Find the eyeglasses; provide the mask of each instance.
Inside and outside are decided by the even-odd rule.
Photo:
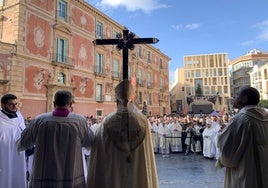
[[[18,105],[18,103],[7,103],[6,105],[10,107],[12,107],[10,106],[14,107]]]

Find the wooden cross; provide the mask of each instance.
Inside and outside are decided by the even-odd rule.
[[[96,45],[117,45],[117,49],[119,50],[123,49],[123,79],[128,79],[128,49],[133,50],[135,46],[133,45],[136,44],[153,44],[158,42],[159,40],[156,38],[134,38],[135,36],[135,34],[131,32],[129,32],[129,30],[125,28],[123,31],[123,36],[122,34],[118,34],[117,37],[117,39],[97,39],[92,42]]]

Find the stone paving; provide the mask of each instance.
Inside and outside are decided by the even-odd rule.
[[[196,155],[192,154],[188,155],[184,155],[184,153],[178,153],[174,154],[170,154],[168,157],[164,157],[160,154],[155,155],[158,172],[158,176],[160,188],[223,188],[224,182],[224,178],[225,168],[219,169],[215,168],[215,164],[216,160],[206,159],[200,154]]]

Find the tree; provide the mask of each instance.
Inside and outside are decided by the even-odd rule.
[[[197,86],[195,93],[196,93],[196,96],[202,96],[203,94],[203,93],[200,83],[198,83]]]
[[[258,106],[266,108],[268,108],[268,100],[260,100],[260,101],[258,105]]]

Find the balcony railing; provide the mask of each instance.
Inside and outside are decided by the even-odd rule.
[[[160,91],[165,91],[166,87],[165,89],[165,86],[160,86]]]
[[[137,78],[137,84],[140,86],[144,87],[145,85],[145,81],[139,78]]]
[[[10,80],[0,79],[0,84],[7,84],[9,81]]]
[[[98,76],[106,76],[106,72],[104,68],[103,67],[95,66],[94,70],[94,74]]]
[[[66,56],[65,56],[61,54],[56,53],[52,53],[51,55],[52,63],[60,64],[61,65],[65,66],[72,67],[74,66],[73,62],[73,58]]]
[[[153,88],[153,83],[151,82],[147,82],[147,87],[151,89]]]
[[[121,75],[118,71],[112,71],[112,78],[115,79],[120,79]]]
[[[104,95],[98,95],[100,96],[96,96],[96,102],[104,102]]]

